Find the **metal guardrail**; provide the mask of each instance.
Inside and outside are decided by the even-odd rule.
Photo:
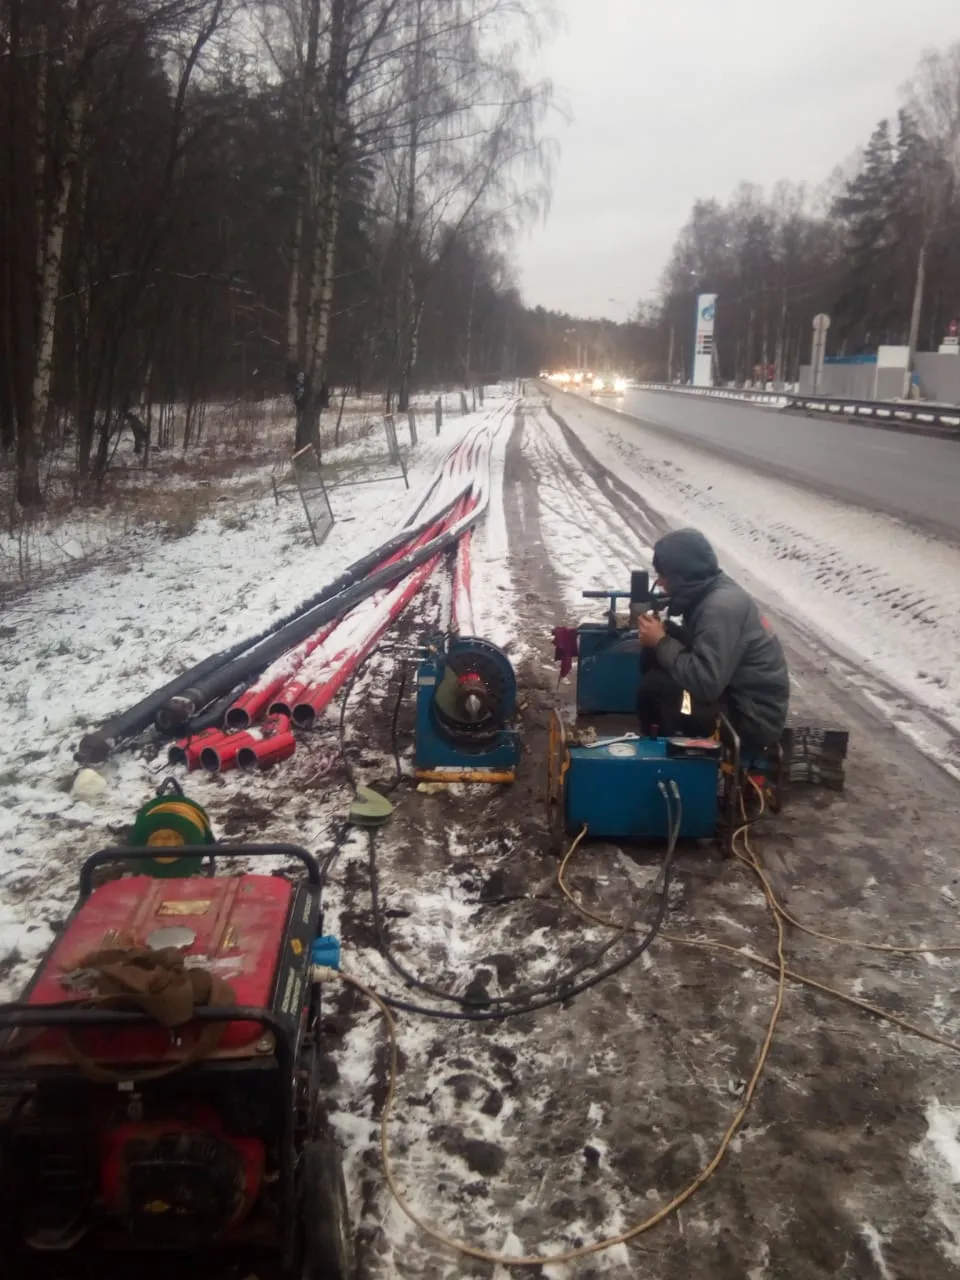
[[[761,392],[724,388],[683,387],[669,384],[646,383],[637,385],[636,389],[721,399],[729,399],[768,405],[784,410],[840,416],[849,419],[863,420],[894,428],[901,427],[908,430],[912,427],[947,436],[960,436],[960,406],[938,406],[861,400],[847,397],[813,396],[776,392]]]
[[[781,408],[787,407],[790,396],[782,392],[757,392],[745,389],[693,387],[666,383],[639,383],[630,389],[654,391],[705,397],[749,401]]]

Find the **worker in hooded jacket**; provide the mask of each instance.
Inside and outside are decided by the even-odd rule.
[[[718,713],[722,709],[741,738],[742,750],[755,752],[778,743],[785,725],[789,700],[789,674],[780,641],[750,595],[720,569],[715,551],[704,535],[695,529],[682,529],[667,534],[655,544],[653,562],[659,588],[670,598],[669,615],[682,617],[681,628],[650,613],[638,619],[638,634],[644,653],[638,708],[642,731],[652,736],[712,734]]]

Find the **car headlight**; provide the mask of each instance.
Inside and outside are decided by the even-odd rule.
[[[621,378],[617,378],[614,383],[614,389],[618,392],[624,392],[627,388],[627,383],[625,379]]]

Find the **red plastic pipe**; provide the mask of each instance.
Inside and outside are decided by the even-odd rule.
[[[243,771],[252,772],[270,767],[287,759],[295,753],[296,741],[293,732],[289,729],[284,732],[262,740],[252,745],[241,747],[237,755],[237,767]]]
[[[269,709],[271,713],[290,715],[295,716],[296,707],[306,700],[310,690],[319,684],[316,672],[304,671],[301,675],[286,684],[270,704]],[[445,531],[449,524],[462,517],[461,509],[465,499],[461,499],[451,514],[449,520],[439,520],[432,526],[386,562],[388,564],[420,548]],[[350,649],[333,654],[328,662],[324,664],[324,669],[332,663],[341,663],[349,658]],[[339,623],[331,627],[327,638],[334,633]],[[300,719],[296,719],[296,724],[304,723]],[[396,592],[397,587],[391,589]]]
[[[208,744],[215,745],[218,740],[224,737],[222,730],[212,727],[195,736],[179,740],[170,745],[168,752],[168,762],[172,765],[186,765],[187,769],[191,771],[199,767],[201,751]]]
[[[291,678],[310,654],[328,638],[337,624],[331,623],[284,655],[266,671],[260,679],[227,710],[226,724],[229,729],[247,729],[267,708],[272,713],[283,709],[270,705],[275,696],[291,683]]]
[[[390,594],[396,597],[390,601],[384,617],[376,623],[364,641],[338,665],[331,675],[303,693],[293,709],[294,722],[300,727],[308,728],[312,726],[316,718],[330,703],[374,646],[387,627],[397,619],[439,563],[440,557],[436,556],[421,566]]]
[[[357,647],[345,653],[335,655],[329,664],[335,668],[333,674],[319,681],[302,695],[294,707],[294,720],[296,724],[306,726],[312,724],[316,714],[324,709],[371,650],[388,626],[397,619],[437,566],[441,557],[434,556],[391,590],[378,603],[378,609],[383,611],[378,621],[375,612],[371,630]],[[444,523],[445,529],[453,526],[466,517],[477,503],[473,496],[463,496]]]
[[[237,753],[243,746],[254,743],[257,739],[249,732],[242,731],[231,734],[222,734],[219,738],[204,745],[199,756],[199,764],[205,770],[212,773],[225,772],[236,766]]]
[[[247,729],[266,709],[271,714],[290,715],[292,707],[302,692],[309,687],[310,682],[291,679],[311,654],[331,635],[338,623],[333,622],[283,656],[266,671],[256,684],[230,707],[226,716],[226,726],[231,729]],[[387,567],[439,534],[445,526],[446,521],[438,520],[411,542],[403,545],[370,570],[375,572]]]

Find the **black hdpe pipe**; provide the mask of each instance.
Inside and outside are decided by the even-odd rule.
[[[200,662],[139,702],[135,706],[113,718],[82,738],[75,752],[75,760],[82,765],[103,763],[117,742],[135,735],[156,719],[165,704],[180,697],[187,691],[198,687],[239,657],[366,576],[373,568],[430,527],[443,514],[452,509],[468,486],[440,512],[414,529],[405,529],[348,567],[338,578],[265,629]],[[220,687],[223,695],[242,681],[234,677],[233,683]],[[195,709],[200,710],[207,703],[202,703]]]
[[[236,686],[257,676],[285,652],[330,622],[342,617],[360,603],[379,591],[393,586],[426,561],[453,546],[482,513],[477,509],[459,521],[454,527],[417,550],[399,559],[392,564],[364,577],[287,625],[283,630],[270,637],[211,674],[201,682],[179,691],[176,697],[158,708],[157,725],[165,732],[192,731],[192,719],[198,712]],[[434,517],[429,523],[434,525],[439,517]]]

